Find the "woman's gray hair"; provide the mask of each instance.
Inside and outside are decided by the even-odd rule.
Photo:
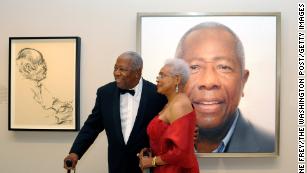
[[[179,75],[181,78],[181,83],[180,81],[179,85],[184,87],[188,80],[190,74],[190,70],[188,65],[185,61],[181,59],[174,58],[172,59],[167,59],[165,63],[165,66],[169,66],[170,67],[170,71],[171,75],[176,76],[174,75]]]
[[[198,24],[188,30],[182,37],[177,47],[176,53],[176,57],[179,58],[183,58],[182,56],[184,52],[183,44],[187,36],[192,32],[197,30],[210,29],[221,29],[228,32],[233,36],[235,44],[236,49],[235,51],[237,55],[238,59],[240,63],[241,69],[241,73],[245,68],[245,59],[244,48],[242,43],[238,36],[228,27],[227,26],[220,23],[214,22],[205,22]]]
[[[143,65],[142,57],[136,52],[130,51],[126,51],[128,52],[125,52],[120,56],[124,55],[126,55],[122,57],[127,58],[128,58],[132,60],[132,67],[131,65],[132,70],[135,70],[142,69]]]

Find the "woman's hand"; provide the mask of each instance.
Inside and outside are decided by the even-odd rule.
[[[142,170],[148,168],[152,167],[152,154],[150,148],[143,148],[137,155],[139,158],[139,165]]]
[[[141,157],[140,162],[139,160],[139,165],[142,170],[148,168],[152,167],[152,157],[149,157],[145,156],[147,157]]]

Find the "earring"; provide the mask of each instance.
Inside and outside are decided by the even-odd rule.
[[[177,94],[178,92],[178,84],[176,84],[176,89],[175,90]]]

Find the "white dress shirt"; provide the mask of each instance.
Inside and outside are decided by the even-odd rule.
[[[120,112],[121,124],[122,132],[124,139],[125,143],[127,144],[130,134],[133,128],[134,123],[136,118],[139,106],[139,104],[141,96],[143,83],[142,78],[141,78],[138,84],[133,88],[131,88],[135,90],[135,93],[133,97],[130,93],[121,94],[120,97]]]

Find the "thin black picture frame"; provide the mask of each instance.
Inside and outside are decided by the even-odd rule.
[[[58,37],[9,37],[9,77],[8,130],[13,131],[78,131],[80,128],[80,94],[80,56],[81,38],[77,36],[60,36]]]

